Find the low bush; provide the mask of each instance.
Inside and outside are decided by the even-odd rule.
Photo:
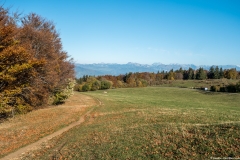
[[[112,83],[110,81],[104,80],[102,81],[101,82],[101,88],[102,90],[106,89],[110,89],[112,87]]]
[[[237,85],[231,84],[226,87],[227,91],[227,92],[236,93],[237,92],[236,87],[236,86]]]
[[[71,80],[68,80],[66,87],[62,89],[56,89],[54,93],[53,91],[53,95],[50,99],[51,103],[55,105],[64,103],[64,102],[67,98],[73,94],[73,92],[75,85],[75,80],[69,79]]]
[[[90,89],[91,89],[89,84],[85,84],[82,86],[82,90],[83,92],[90,91]]]
[[[226,86],[225,86],[221,84],[222,85],[217,85],[211,86],[210,90],[216,92],[226,92],[235,93],[240,92],[240,81],[236,84],[230,84]]]
[[[236,92],[240,92],[240,80],[236,85]]]
[[[215,86],[211,86],[210,90],[215,92],[219,92],[221,87],[217,85]]]

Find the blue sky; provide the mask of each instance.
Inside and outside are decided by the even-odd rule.
[[[0,3],[4,3],[4,7],[11,7],[12,12],[17,10],[24,15],[33,12],[38,14],[54,22],[62,40],[64,50],[68,52],[75,61],[79,63],[125,63],[132,62],[146,64],[151,64],[157,62],[168,64],[173,63],[203,65],[220,65],[231,64],[240,65],[240,0],[68,0],[1,0]]]

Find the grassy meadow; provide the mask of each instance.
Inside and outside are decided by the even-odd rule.
[[[198,80],[166,80],[162,80],[162,84],[160,84],[160,86],[165,87],[171,87],[188,88],[206,88],[210,89],[212,87],[210,86],[215,86],[219,85],[226,86],[232,84],[236,85],[235,84],[240,80],[230,79],[222,78],[224,79],[216,79]]]
[[[217,158],[230,157],[240,158],[240,94],[219,93],[207,92],[193,89],[168,87],[148,87],[144,88],[136,88],[116,89],[108,90],[107,93],[103,91],[88,92],[83,94],[99,99],[103,104],[99,107],[95,107],[94,111],[88,116],[83,124],[50,141],[39,150],[27,154],[23,159],[122,159],[209,159],[213,157]]]

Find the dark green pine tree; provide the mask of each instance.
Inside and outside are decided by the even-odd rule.
[[[188,79],[188,72],[189,71],[185,70],[183,72],[183,79],[186,80]]]
[[[198,70],[196,75],[196,79],[201,80],[207,79],[206,78],[206,74],[204,70],[202,70],[204,69],[200,67]]]
[[[183,74],[183,70],[181,66],[180,69],[176,72],[181,73]]]
[[[222,68],[221,66],[219,73],[219,77],[220,79],[224,78],[224,73]]]
[[[220,78],[219,75],[219,70],[218,66],[216,66],[214,72],[214,79],[219,79]]]
[[[189,68],[188,73],[188,79],[195,79],[194,70],[191,68]]]
[[[211,66],[207,75],[208,79],[213,79],[214,77],[214,70],[215,72],[214,66]]]

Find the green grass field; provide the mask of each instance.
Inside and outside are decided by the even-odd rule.
[[[228,79],[222,78],[224,79],[215,79],[199,80],[172,80],[174,81],[167,80],[163,80],[161,85],[159,86],[166,87],[172,87],[189,88],[206,88],[210,89],[211,86],[215,86],[220,85],[226,86],[230,84],[236,84],[239,80]]]
[[[86,117],[85,123],[67,132],[61,136],[52,140],[40,150],[34,152],[22,159],[125,159],[210,159],[211,157],[220,158],[229,157],[240,158],[240,94],[219,93],[207,92],[192,89],[168,87],[147,87],[143,88],[113,89],[106,92],[101,91],[82,93],[91,96],[102,101],[103,105],[95,108],[94,112],[90,116]]]

